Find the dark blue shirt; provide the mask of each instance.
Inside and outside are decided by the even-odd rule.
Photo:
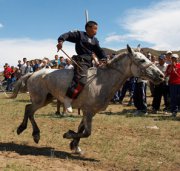
[[[99,45],[99,41],[94,37],[90,38],[87,34],[86,32],[80,31],[73,31],[75,32],[70,32],[63,34],[58,38],[58,42],[64,41],[68,41],[74,43],[75,43],[76,54],[77,53],[79,55],[92,55],[94,52],[99,59],[106,58],[107,58],[103,50]]]

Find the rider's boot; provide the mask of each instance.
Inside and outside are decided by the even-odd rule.
[[[72,113],[73,112],[71,104],[73,99],[76,99],[82,90],[84,86],[83,84],[78,83],[76,87],[77,88],[68,88],[68,90],[66,94],[67,95],[64,100],[64,105],[67,112]]]
[[[66,96],[64,100],[64,105],[67,112],[72,113],[73,112],[71,104],[72,103],[72,99]]]

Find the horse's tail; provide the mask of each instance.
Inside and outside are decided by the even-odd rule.
[[[16,98],[20,90],[22,92],[27,92],[27,82],[29,78],[32,74],[33,73],[27,73],[27,74],[23,76],[15,83],[13,92],[12,93],[10,96],[5,92],[4,91],[6,98],[11,99]]]

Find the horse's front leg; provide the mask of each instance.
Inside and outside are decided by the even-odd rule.
[[[73,140],[70,145],[71,149],[77,149],[78,147],[78,143],[79,145],[80,138],[86,138],[90,136],[91,135],[92,121],[93,114],[89,113],[85,112],[87,113],[84,112],[82,121],[81,122],[79,126],[78,131],[77,133],[71,130],[70,130],[63,135],[64,138],[71,139],[73,138]]]
[[[57,104],[56,108],[57,106],[57,111],[55,113],[56,115],[60,115],[60,107],[62,103],[58,100],[57,99]]]
[[[70,145],[70,149],[74,151],[76,152],[74,153],[81,153],[81,149],[79,147],[80,138],[75,138],[71,141]],[[83,119],[82,119],[78,128],[78,133],[82,133],[84,130],[85,129]]]

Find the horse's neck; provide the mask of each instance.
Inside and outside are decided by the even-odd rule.
[[[122,57],[119,62],[114,63],[114,65],[113,66],[108,68],[105,70],[104,71],[103,76],[101,76],[103,80],[102,85],[103,83],[102,87],[105,86],[106,92],[108,96],[109,94],[109,98],[112,98],[116,91],[120,89],[120,88],[124,83],[127,79],[128,78],[132,76],[131,70],[130,67],[130,63],[131,63],[129,58],[127,57]],[[107,85],[108,83],[108,87]]]

